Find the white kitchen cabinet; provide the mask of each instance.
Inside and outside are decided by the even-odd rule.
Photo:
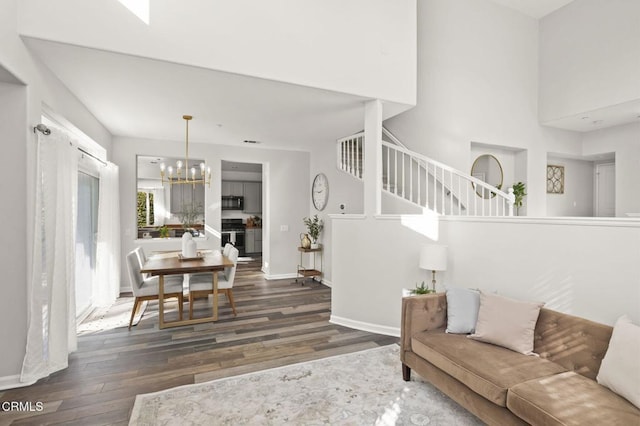
[[[244,186],[243,182],[237,181],[221,181],[221,196],[244,196]]]
[[[196,209],[197,210],[203,210],[205,203],[205,190],[204,185],[177,184],[170,187],[170,211],[174,214],[182,213],[185,207],[190,210]]]
[[[262,253],[262,228],[247,228],[245,231],[245,249],[246,253]]]
[[[244,207],[243,211],[246,213],[262,213],[262,186],[261,182],[243,182],[244,203]]]

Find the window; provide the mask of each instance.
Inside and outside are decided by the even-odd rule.
[[[154,209],[154,194],[150,192],[138,191],[137,196],[137,221],[138,227],[142,227],[154,225],[155,220]]]

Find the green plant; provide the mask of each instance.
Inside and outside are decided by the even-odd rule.
[[[204,215],[204,211],[203,207],[201,203],[192,203],[191,205],[185,204],[183,207],[182,212],[176,214],[177,215],[184,228],[188,228],[198,223],[200,217]]]
[[[169,236],[169,228],[165,225],[159,228],[159,234],[161,238],[168,238]]]
[[[525,185],[523,182],[517,182],[512,186],[515,199],[514,205],[518,210],[523,204],[523,200],[526,195],[527,195],[525,191],[526,190]]]
[[[323,229],[324,225],[323,220],[318,218],[317,214],[312,218],[305,217],[303,221],[307,227],[308,233],[314,243],[316,242],[319,236]]]
[[[137,194],[137,223],[139,228],[155,224],[154,223],[154,206],[153,193],[140,191]]]
[[[410,291],[412,295],[413,294],[425,294],[434,293],[435,291],[427,287],[425,287],[425,282],[423,281],[419,287],[416,282],[416,287]]]

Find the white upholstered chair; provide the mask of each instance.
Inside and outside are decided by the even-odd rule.
[[[231,251],[232,248],[234,248],[234,245],[230,243],[226,243],[223,249],[223,254],[224,256],[229,257],[229,255]]]
[[[224,247],[222,253],[225,257],[229,257],[229,255],[231,251],[231,249],[235,247],[232,243],[227,243]],[[204,277],[208,277],[209,281],[210,280],[212,279],[211,274],[211,272],[204,272],[202,273],[198,273],[190,274],[190,277],[202,277],[203,281]],[[219,274],[219,278],[221,274]]]
[[[218,277],[218,290],[226,295],[231,306],[234,316],[238,315],[237,314],[232,290],[234,282],[239,252],[233,245],[228,244],[225,248],[227,251],[227,246],[231,246],[228,250],[229,255],[225,255],[233,262],[233,267],[227,267]],[[213,293],[212,273],[201,273],[189,275],[189,318],[192,319],[193,315],[193,300],[200,297],[208,297],[208,295]]]
[[[144,254],[139,247],[128,254],[126,257],[131,287],[135,300],[130,320],[129,329],[131,328],[133,320],[141,302],[147,300],[159,300],[159,276],[151,276],[145,277],[141,272],[143,262]],[[176,275],[174,276],[165,276],[164,283],[164,298],[178,298],[179,317],[182,321],[183,313],[183,275]]]

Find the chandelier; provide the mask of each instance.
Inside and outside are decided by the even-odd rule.
[[[164,162],[160,164],[160,170],[163,187],[165,182],[169,183],[170,185],[181,184],[191,184],[195,187],[196,184],[208,185],[210,188],[211,178],[211,168],[206,166],[204,162],[199,164],[199,177],[196,179],[196,167],[189,168],[189,122],[193,117],[189,115],[183,115],[186,125],[185,152],[185,157],[184,162],[180,160],[176,161],[175,177],[174,174],[174,169],[171,165],[167,167]],[[168,178],[165,177],[168,172]]]

